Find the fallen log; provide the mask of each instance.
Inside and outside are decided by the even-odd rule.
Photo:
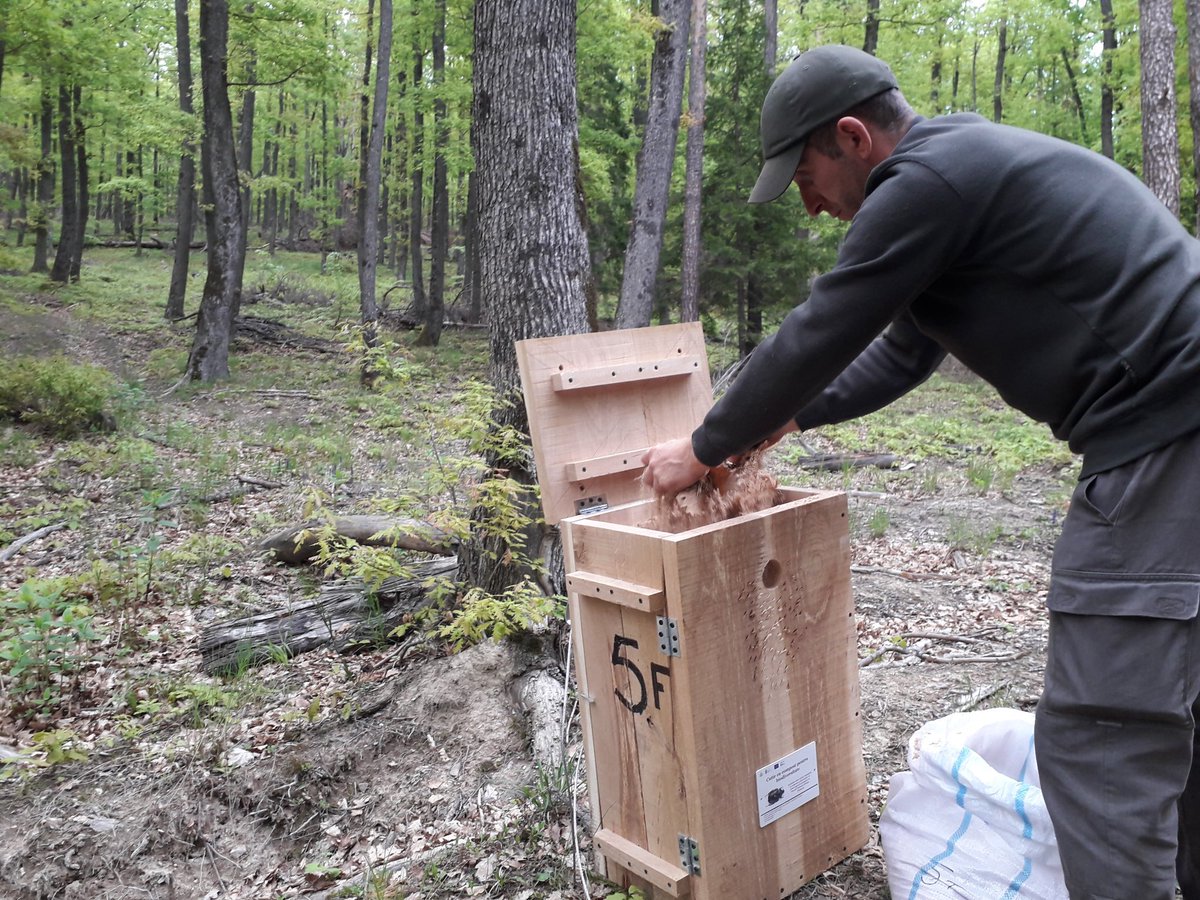
[[[305,563],[317,554],[323,529],[332,524],[334,533],[363,545],[377,547],[389,547],[446,556],[455,554],[456,541],[453,536],[428,523],[413,519],[366,515],[351,515],[337,518],[330,523],[315,520],[289,527],[265,538],[258,545],[259,550],[273,553],[276,560],[290,564]]]
[[[414,567],[411,579],[388,578],[374,592],[358,579],[324,585],[317,597],[299,604],[209,625],[202,633],[199,644],[204,671],[209,674],[237,673],[265,662],[289,658],[327,644],[341,651],[365,640],[382,640],[408,616],[428,603],[427,588],[431,579],[453,573],[457,567],[457,559],[450,557],[422,563]]]
[[[897,456],[890,454],[818,454],[797,458],[794,464],[802,468],[836,471],[848,468],[871,466],[883,468],[893,468],[897,463]]]

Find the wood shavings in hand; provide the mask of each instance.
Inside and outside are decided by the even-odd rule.
[[[767,448],[750,452],[735,466],[723,465],[715,467],[696,484],[672,496],[658,496],[653,505],[651,518],[640,527],[672,533],[678,533],[769,508],[781,502],[777,479],[763,468],[763,458]]]

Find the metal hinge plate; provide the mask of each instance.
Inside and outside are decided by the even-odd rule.
[[[684,834],[679,834],[678,839],[680,866],[691,875],[697,876],[701,875],[700,853],[697,841]]]
[[[656,620],[658,629],[659,651],[666,655],[676,657],[680,656],[680,647],[679,630],[676,620],[672,618],[659,616]]]

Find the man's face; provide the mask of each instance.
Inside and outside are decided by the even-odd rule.
[[[793,179],[799,189],[808,214],[815,217],[824,212],[832,217],[849,222],[860,208],[865,197],[866,182],[872,168],[855,156],[844,153],[835,158],[827,156],[810,145],[806,147]]]

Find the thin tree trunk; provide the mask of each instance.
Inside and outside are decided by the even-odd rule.
[[[445,312],[446,263],[449,251],[449,213],[446,151],[448,142],[447,106],[444,95],[446,0],[438,0],[435,4],[435,17],[433,37],[434,115],[434,132],[435,136],[431,236],[431,254],[429,300],[422,331],[415,343],[425,346],[435,346],[439,343]]]
[[[998,45],[993,94],[993,121],[999,124],[1002,120],[1003,106],[1003,88],[1006,57],[1008,49],[1007,42],[1007,18],[1002,18],[999,24],[998,35]]]
[[[702,189],[703,185],[703,150],[706,95],[706,82],[707,0],[693,0],[691,15],[690,62],[687,125],[683,241],[681,267],[681,322],[699,321]],[[772,29],[768,23],[767,30],[769,44]],[[767,61],[768,71],[774,66]]]
[[[765,38],[764,45],[764,61],[769,77],[773,76],[778,54],[778,7],[777,0],[763,0]],[[694,4],[704,10],[706,2],[697,3],[693,0]],[[692,16],[694,24],[696,14],[693,10]],[[694,38],[695,26],[693,23],[692,32]],[[707,14],[705,9],[702,19]],[[706,22],[705,23],[705,33],[707,33]]]
[[[465,236],[466,269],[463,288],[468,322],[474,324],[479,323],[483,315],[481,281],[479,274],[479,244],[478,183],[477,174],[473,171],[468,174],[467,209]]]
[[[1103,26],[1102,38],[1103,68],[1101,91],[1101,153],[1110,159],[1114,158],[1113,126],[1114,108],[1113,73],[1113,57],[1117,48],[1115,21],[1111,0],[1100,0]]]
[[[60,85],[58,99],[58,126],[60,159],[62,211],[58,244],[50,274],[50,280],[58,282],[66,282],[70,279],[71,265],[74,254],[74,244],[78,236],[78,221],[79,217],[74,129],[71,105],[71,90],[65,85]]]
[[[200,0],[200,46],[204,125],[202,145],[202,163],[205,198],[208,273],[198,315],[196,332],[187,366],[187,376],[192,380],[210,381],[229,376],[229,347],[238,306],[245,253],[245,241],[231,107],[229,102],[227,72],[228,0]]]
[[[176,218],[177,222],[172,271],[165,313],[166,319],[173,321],[181,319],[184,314],[187,282],[190,263],[190,243],[193,226],[193,215],[195,180],[194,144],[186,137],[182,146],[177,187]],[[188,7],[189,0],[175,0],[176,52],[179,85],[180,109],[186,119],[191,120],[194,116]]]
[[[880,0],[867,0],[867,12],[864,30],[864,37],[863,50],[871,55],[875,55],[878,45],[880,23],[879,19],[880,7]]]
[[[1173,20],[1173,5],[1171,0],[1140,0],[1140,33],[1143,180],[1174,215],[1178,216],[1180,211],[1180,172],[1175,89],[1175,49],[1176,32]]]
[[[412,300],[413,315],[419,321],[423,321],[427,312],[428,302],[424,285],[422,228],[423,224],[423,187],[424,175],[422,158],[423,146],[424,119],[418,97],[413,106],[413,134],[409,234]],[[413,59],[413,86],[418,95],[423,79],[423,68],[424,52],[419,29],[414,32]],[[414,7],[414,16],[418,15],[418,8]]]
[[[373,107],[369,120],[369,131],[363,144],[358,215],[360,239],[358,253],[361,319],[367,347],[376,346],[376,332],[379,313],[376,298],[376,271],[378,262],[379,234],[380,173],[383,141],[386,122],[388,92],[390,85],[390,63],[392,32],[392,0],[380,0],[378,58],[375,77]],[[366,94],[370,80],[370,28],[368,24],[367,57],[364,79],[364,119],[366,119]],[[365,360],[360,376],[365,384],[374,381],[375,374]],[[371,18],[372,6],[368,4],[368,23]]]
[[[73,89],[73,129],[75,141],[77,187],[77,204],[78,208],[75,225],[75,235],[70,263],[70,279],[77,282],[80,278],[90,201],[89,194],[89,177],[86,146],[86,133],[81,113],[82,105],[82,87],[76,84]]]
[[[1079,91],[1075,72],[1065,46],[1061,51],[1061,56],[1063,60],[1073,101],[1079,118],[1081,139],[1084,144],[1088,144],[1088,134],[1086,112]]]
[[[650,323],[662,244],[663,231],[680,116],[687,51],[688,27],[691,0],[661,0],[661,17],[665,27],[657,36],[651,67],[650,100],[643,140],[637,159],[636,187],[617,318],[618,328],[642,327]]]
[[[41,144],[41,154],[37,168],[35,231],[35,245],[32,272],[42,273],[49,271],[50,229],[50,218],[54,195],[54,168],[52,140],[53,110],[48,84],[43,80],[39,121]]]

